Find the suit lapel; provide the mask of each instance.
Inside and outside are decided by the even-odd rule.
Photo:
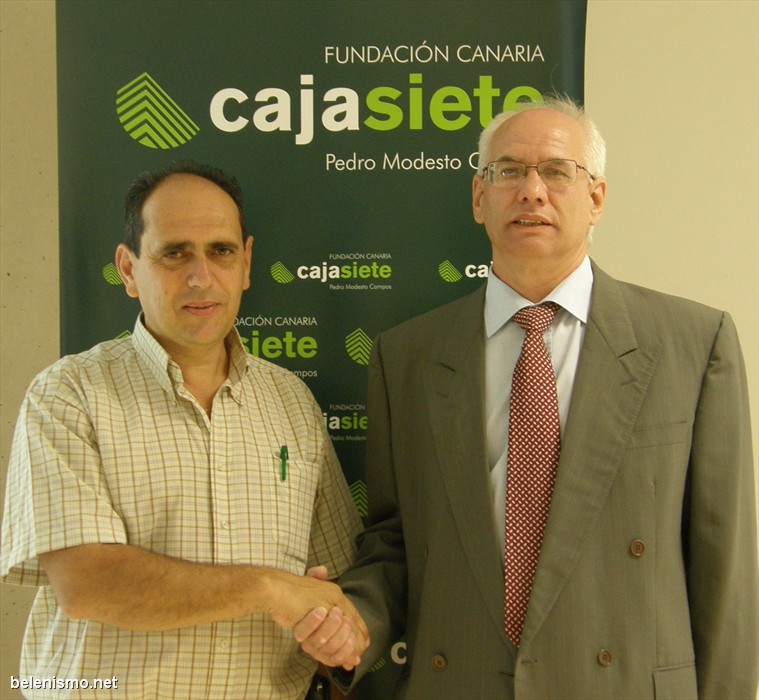
[[[658,360],[660,347],[640,347],[619,284],[594,265],[594,286],[589,320],[578,366],[552,503],[522,637],[523,646],[533,638],[547,617],[582,552],[586,538],[601,513],[620,464],[644,396]],[[503,577],[498,540],[491,515],[483,416],[484,394],[484,287],[463,300],[450,324],[451,334],[426,369],[425,386],[429,415],[442,479],[462,542],[466,543],[471,570],[496,627],[503,631],[502,589]]]
[[[466,552],[473,575],[497,628],[503,631],[503,612],[502,597],[497,593],[504,587],[498,540],[493,523],[485,443],[483,411],[484,399],[484,286],[469,297],[465,297],[457,308],[458,315],[451,319],[450,328],[455,330],[426,369],[425,382],[429,418],[433,433],[442,479],[462,542],[466,543]]]
[[[659,347],[642,347],[638,344],[620,285],[594,265],[594,282],[590,313],[576,375],[551,507],[522,636],[523,644],[534,637],[559,595],[583,549],[587,534],[591,531],[605,503],[659,356]]]

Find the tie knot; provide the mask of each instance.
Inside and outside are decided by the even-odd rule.
[[[551,324],[559,306],[552,302],[528,307],[519,310],[513,317],[513,319],[525,332],[536,331],[542,334],[546,331]]]

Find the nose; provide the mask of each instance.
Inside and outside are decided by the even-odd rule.
[[[519,197],[520,201],[545,201],[547,194],[547,190],[545,184],[539,175],[535,166],[528,166],[526,173],[519,187]]]
[[[211,285],[212,277],[208,259],[204,256],[199,256],[192,262],[188,277],[188,285],[193,288],[200,289],[206,288]]]

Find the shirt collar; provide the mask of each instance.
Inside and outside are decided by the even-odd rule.
[[[137,319],[132,337],[132,342],[138,355],[142,358],[151,373],[164,389],[171,392],[175,391],[178,386],[183,384],[182,370],[144,325],[142,312]],[[238,397],[239,386],[248,369],[246,353],[236,328],[232,328],[225,338],[225,344],[229,353],[230,362],[228,378],[224,384],[230,386],[233,396]]]
[[[593,282],[593,275],[589,257],[587,255],[580,265],[543,299],[539,303],[551,301],[565,309],[583,324],[587,323]],[[502,281],[494,274],[491,266],[487,283],[484,314],[486,335],[489,339],[522,308],[533,305],[531,301],[527,300]]]

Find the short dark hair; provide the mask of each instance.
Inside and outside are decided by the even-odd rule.
[[[218,168],[208,165],[188,160],[175,162],[169,165],[140,173],[131,185],[126,196],[124,207],[125,229],[124,244],[139,258],[141,238],[144,230],[142,211],[145,201],[161,183],[172,175],[187,174],[204,178],[215,184],[231,197],[238,209],[243,239],[246,233],[241,188],[235,178]]]

